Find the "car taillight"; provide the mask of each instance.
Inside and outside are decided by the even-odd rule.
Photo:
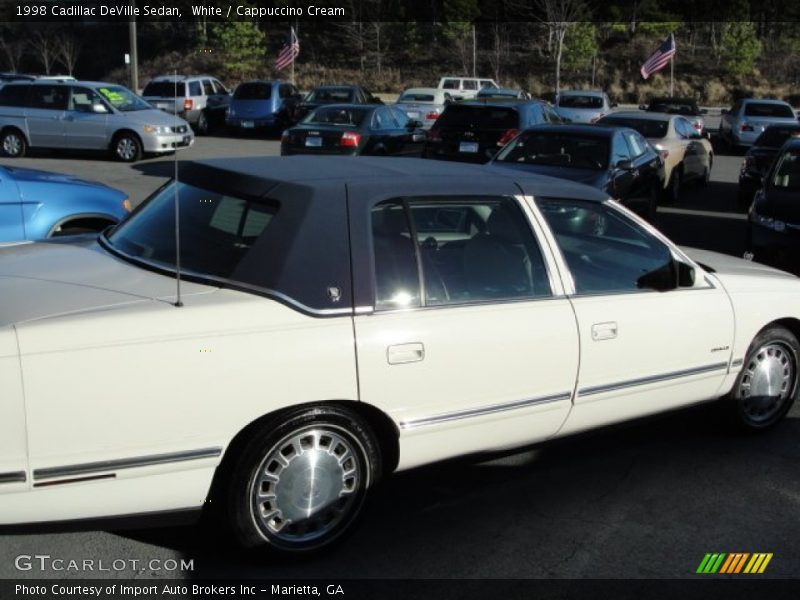
[[[519,132],[518,129],[513,128],[506,131],[500,138],[497,143],[497,146],[503,146],[513,139],[513,138],[517,136]]]
[[[361,137],[359,133],[355,132],[350,132],[348,131],[343,133],[340,142],[340,146],[345,147],[356,147],[359,145]]]
[[[432,111],[428,113],[427,113],[425,118],[427,119],[425,120],[434,120],[438,118],[439,114],[437,111]]]
[[[193,100],[189,99],[185,99],[184,101],[184,105],[183,106],[185,111],[190,111],[193,107]]]
[[[429,130],[427,137],[428,141],[437,142],[442,142],[441,134],[439,128],[434,127]]]
[[[749,132],[754,131],[754,128],[748,123],[745,122],[740,125],[740,130]]]
[[[693,125],[694,128],[699,131],[702,131],[703,127],[703,124],[700,122],[694,122]]]

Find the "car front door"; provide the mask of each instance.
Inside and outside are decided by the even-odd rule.
[[[106,104],[95,91],[89,88],[72,86],[68,107],[64,120],[65,146],[69,148],[82,149],[107,149],[111,141],[108,137],[108,123],[110,110]]]
[[[31,146],[37,147],[56,148],[64,148],[64,128],[68,97],[68,87],[63,85],[32,85],[28,97],[26,112],[26,119]]]
[[[716,397],[729,367],[734,327],[732,307],[725,291],[702,273],[698,273],[693,283],[656,292],[656,287],[667,288],[660,276],[668,276],[675,253],[659,236],[608,203],[538,198],[537,205],[551,230],[575,286],[570,294],[580,330],[580,371],[574,410],[565,426],[566,431],[577,431],[605,423],[655,412]]]
[[[546,438],[556,433],[570,409],[577,368],[577,332],[573,311],[554,278],[527,215],[528,208],[512,194],[519,192],[510,181],[505,195],[498,195],[497,185],[488,186],[484,196],[479,188],[459,192],[457,182],[443,183],[436,196],[393,198],[391,190],[372,196],[370,215],[351,215],[354,234],[368,243],[353,248],[358,294],[371,305],[355,317],[361,399],[384,410],[399,426],[404,453],[400,458],[401,465],[410,466],[458,454],[509,447]],[[363,193],[359,186],[347,186],[350,195]]]
[[[0,396],[0,494],[23,492],[28,489],[29,484],[27,450],[26,422],[21,369],[19,360],[17,339],[14,331],[10,327],[0,328],[0,381],[3,381],[3,392]],[[5,179],[0,186],[1,187],[8,183]],[[0,212],[3,206],[0,202]]]
[[[0,167],[0,242],[14,241],[25,239],[24,220],[23,208],[18,188],[15,181],[10,176],[6,170]]]

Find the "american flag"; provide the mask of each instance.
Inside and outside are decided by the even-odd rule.
[[[282,48],[276,60],[276,67],[278,70],[282,70],[291,65],[299,54],[300,50],[299,40],[298,39],[293,28],[291,28],[291,32],[289,38]]]
[[[667,65],[672,57],[676,54],[676,45],[672,32],[669,36],[645,62],[642,66],[640,70],[643,78],[647,80],[650,75],[659,71]]]

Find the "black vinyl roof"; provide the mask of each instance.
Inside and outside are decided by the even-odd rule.
[[[385,189],[388,185],[400,195],[430,194],[431,183],[439,190],[449,179],[460,191],[472,184],[483,189],[495,179],[500,187],[512,182],[521,187],[527,195],[602,201],[607,200],[607,195],[591,187],[551,177],[521,172],[512,174],[505,170],[498,172],[488,166],[426,159],[379,157],[290,156],[286,157],[251,157],[215,159],[188,163],[184,171],[190,179],[195,179],[191,173],[219,181],[232,182],[231,175],[237,175],[246,195],[261,196],[280,184],[286,183],[312,188],[333,183],[356,184],[363,190],[373,186],[377,189]],[[351,202],[358,202],[358,198],[351,198]],[[597,135],[599,127],[592,130]]]

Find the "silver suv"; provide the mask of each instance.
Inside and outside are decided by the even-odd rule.
[[[153,78],[145,87],[142,94],[143,98],[155,107],[171,114],[176,114],[186,120],[198,134],[206,134],[215,126],[220,125],[224,122],[225,112],[231,102],[231,92],[216,79],[208,75],[164,75]]]
[[[145,153],[164,153],[189,146],[194,142],[194,136],[188,124],[184,120],[155,109],[125,87],[109,83],[77,81],[72,82],[28,81],[8,83],[0,89],[0,153],[7,157],[22,157],[29,147],[93,150],[110,150],[116,159],[127,162],[137,161]]]

